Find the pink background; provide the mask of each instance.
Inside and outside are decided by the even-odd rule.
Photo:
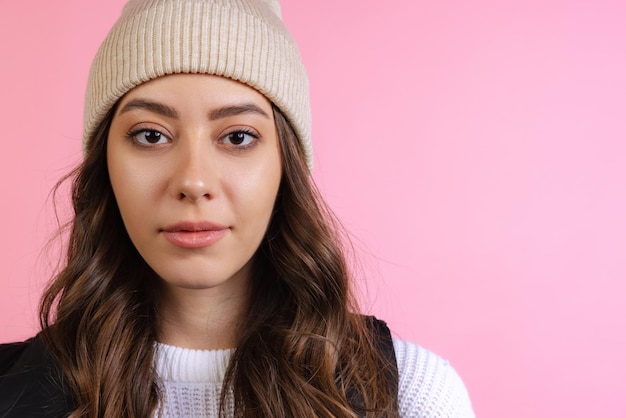
[[[478,417],[626,417],[626,7],[623,2],[606,0],[428,1],[400,0],[283,0],[283,17],[300,46],[310,72],[314,119],[315,177],[332,207],[355,237],[365,308],[390,322],[397,335],[420,344],[450,359],[467,383]],[[41,250],[56,227],[48,193],[55,181],[79,160],[83,93],[91,57],[121,8],[123,0],[0,1],[0,81],[2,228],[0,243],[0,342],[24,338],[36,332],[36,304],[56,257]]]

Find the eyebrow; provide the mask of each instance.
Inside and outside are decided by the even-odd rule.
[[[209,115],[209,119],[213,121],[216,120],[243,114],[257,114],[269,119],[270,119],[269,115],[262,109],[254,103],[242,103],[244,104],[233,105],[221,107],[210,112]],[[123,106],[119,113],[120,115],[129,111],[136,109],[143,109],[174,119],[178,119],[179,117],[178,112],[173,108],[164,104],[144,99],[133,99]]]
[[[269,119],[268,114],[262,109],[254,103],[245,103],[236,105],[226,106],[214,110],[209,113],[209,119],[213,121],[214,120],[225,118],[242,114],[257,114]]]
[[[175,109],[164,104],[148,100],[142,99],[133,99],[127,103],[123,106],[119,113],[120,115],[134,109],[143,109],[174,119],[178,119],[179,117],[178,113]]]

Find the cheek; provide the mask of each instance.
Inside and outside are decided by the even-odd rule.
[[[149,216],[149,208],[154,207],[154,197],[158,188],[159,179],[158,174],[153,172],[155,170],[148,170],[140,165],[131,161],[125,161],[111,160],[108,165],[110,179],[115,198],[123,220],[127,227],[130,225],[135,225],[142,220],[145,216]]]
[[[260,169],[256,176],[250,180],[255,183],[249,186],[256,188],[259,194],[265,196],[267,201],[274,202],[282,177],[282,169],[280,157],[277,151],[271,155],[271,158],[269,158],[265,161],[265,165]]]
[[[258,228],[264,228],[271,217],[282,174],[279,156],[271,156],[265,160],[253,170],[245,169],[235,175],[230,177],[228,189],[230,195],[229,199],[234,206],[235,204],[237,211],[248,219],[258,225]]]

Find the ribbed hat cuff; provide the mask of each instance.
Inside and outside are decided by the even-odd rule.
[[[227,77],[244,83],[260,91],[285,114],[302,144],[310,167],[312,163],[310,131],[310,109],[308,91],[308,80],[297,48],[277,16],[261,16],[253,14],[241,7],[230,7],[226,4],[191,1],[171,1],[162,3],[120,18],[101,46],[92,64],[86,94],[83,145],[85,149],[94,131],[114,104],[125,94],[137,85],[164,75],[182,73],[203,73]]]

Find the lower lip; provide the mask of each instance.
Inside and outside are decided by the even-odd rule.
[[[171,243],[177,246],[185,248],[204,248],[212,245],[225,236],[229,230],[228,228],[221,230],[189,231],[163,231],[164,237]]]

